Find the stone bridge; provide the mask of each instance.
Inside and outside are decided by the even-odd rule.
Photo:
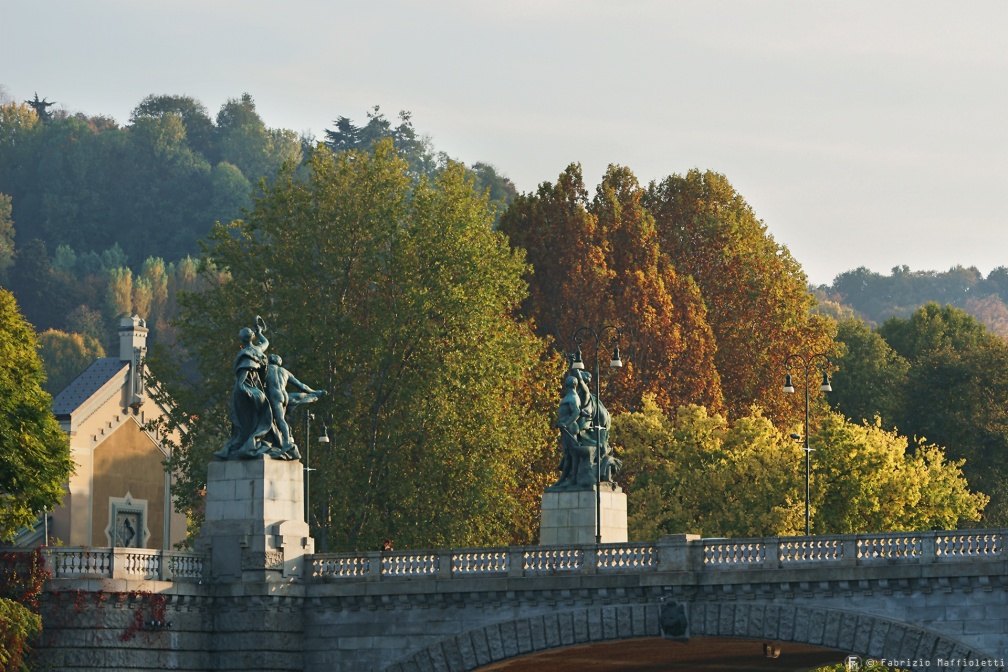
[[[241,582],[221,585],[208,581],[205,558],[197,554],[119,549],[56,548],[45,551],[52,576],[43,610],[47,633],[42,643],[43,662],[62,670],[103,669],[411,671],[465,671],[559,648],[635,639],[734,638],[795,645],[809,645],[866,658],[887,659],[894,667],[1002,669],[1008,652],[1008,579],[1003,530],[742,539],[702,539],[688,535],[667,536],[656,542],[562,547],[521,547],[314,555],[306,560],[303,577],[269,582],[252,573]]]

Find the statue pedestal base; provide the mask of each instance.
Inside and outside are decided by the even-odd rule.
[[[540,536],[540,545],[571,545],[594,544],[596,540],[596,490],[592,489],[545,491],[542,498]],[[601,543],[625,543],[627,539],[627,513],[626,494],[617,487],[604,482],[600,493],[601,511]]]
[[[214,461],[209,466],[206,499],[206,517],[195,548],[210,553],[212,579],[217,582],[284,581],[303,576],[304,555],[314,553],[314,541],[309,535],[309,528],[304,519],[303,465],[298,461],[273,460],[268,459]]]

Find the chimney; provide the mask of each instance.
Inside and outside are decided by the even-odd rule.
[[[130,406],[137,406],[144,400],[144,383],[142,373],[143,360],[147,352],[146,342],[148,331],[145,321],[136,315],[122,318],[120,322],[119,332],[120,340],[120,360],[131,362],[129,377],[130,390],[128,397]]]

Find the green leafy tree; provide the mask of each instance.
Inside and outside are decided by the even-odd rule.
[[[894,428],[901,422],[905,400],[906,378],[909,368],[907,360],[895,352],[881,335],[873,330],[864,322],[858,319],[847,319],[838,323],[837,341],[840,345],[840,355],[835,358],[836,370],[833,376],[833,391],[827,398],[831,407],[855,422],[879,418],[883,427]]]
[[[140,119],[145,117],[159,119],[169,114],[178,116],[184,126],[186,141],[191,148],[212,163],[217,162],[216,145],[216,128],[204,105],[193,97],[178,95],[160,95],[150,94],[131,112],[130,123],[134,124]]]
[[[13,294],[0,288],[0,541],[10,539],[20,528],[33,522],[43,509],[55,507],[63,498],[63,486],[72,471],[68,440],[51,412],[51,396],[42,389],[45,375],[36,351],[36,337],[32,328],[19,312]]]
[[[335,153],[347,151],[372,151],[377,142],[391,139],[400,157],[408,162],[410,176],[415,180],[424,177],[431,179],[449,163],[450,159],[445,153],[436,151],[428,137],[418,134],[413,124],[411,112],[403,110],[398,114],[399,124],[394,126],[377,105],[367,112],[367,124],[358,127],[349,117],[341,116],[335,120],[335,128],[325,130],[325,144]],[[488,163],[478,162],[471,167],[477,193],[487,193],[491,204],[496,208],[496,220],[516,196],[517,191],[513,183]]]
[[[210,177],[211,198],[210,205],[210,217],[219,221],[226,222],[239,218],[243,210],[251,204],[251,198],[252,188],[250,180],[233,164],[225,162],[220,162],[212,169]]]
[[[985,524],[999,525],[1008,520],[1008,470],[1004,466],[1008,451],[1008,421],[1001,410],[1008,399],[1008,345],[971,316],[958,308],[930,303],[920,308],[908,318],[891,318],[879,328],[879,333],[897,353],[909,362],[904,392],[905,401],[898,424],[902,433],[949,446],[950,457],[966,460],[964,471],[976,486],[991,496],[992,500],[985,516]]]
[[[624,476],[628,493],[628,523],[632,539],[655,539],[663,534],[682,533],[741,537],[797,534],[804,527],[804,509],[801,450],[764,417],[757,415],[740,419],[730,426],[722,415],[709,414],[705,408],[693,405],[679,408],[672,419],[647,397],[642,411],[613,416],[613,442],[630,471]]]
[[[117,317],[132,314],[133,302],[133,273],[128,267],[110,269],[107,274],[106,308],[108,313]]]
[[[180,296],[179,342],[199,362],[199,386],[181,386],[175,361],[152,358],[152,370],[181,410],[173,419],[185,428],[185,440],[176,452],[182,494],[194,505],[212,450],[222,445],[227,431],[227,396],[234,383],[228,356],[239,329],[260,312],[272,330],[272,345],[299,378],[332,392],[311,408],[329,426],[332,450],[312,453],[312,509],[322,548],[375,548],[387,536],[403,547],[531,542],[535,504],[546,479],[536,466],[553,448],[547,418],[555,401],[547,398],[542,345],[512,314],[525,293],[523,260],[491,226],[489,207],[460,166],[450,166],[431,182],[422,179],[412,188],[406,165],[387,140],[376,145],[373,153],[345,153],[336,157],[323,148],[311,155],[307,181],[299,181],[289,166],[256,202],[246,219],[215,228],[205,258],[227,275],[201,293]]]
[[[42,618],[14,600],[0,597],[0,670],[7,672],[27,672],[29,669],[24,661],[25,655],[29,648],[28,642],[38,636],[42,630]]]
[[[240,98],[227,100],[217,115],[217,144],[221,160],[237,166],[245,177],[252,183],[262,178],[272,181],[285,163],[298,164],[302,158],[301,142],[294,132],[282,129],[268,129],[256,110],[251,94],[245,93]]]
[[[630,535],[637,539],[656,538],[662,534],[690,532],[711,536],[741,537],[800,534],[804,527],[804,461],[801,447],[757,412],[731,422],[698,406],[681,407],[671,419],[650,399],[646,399],[643,411],[616,415],[613,419],[613,441],[630,469],[625,477],[628,493]],[[828,414],[810,439],[813,454],[811,511],[813,532],[822,534],[948,528],[978,520],[988,497],[970,491],[961,471],[963,461],[947,462],[942,449],[928,444],[909,451],[907,440],[876,425],[852,424],[838,414]]]
[[[74,305],[75,289],[65,275],[54,272],[44,241],[37,239],[31,239],[17,249],[14,266],[10,270],[8,287],[17,298],[19,305],[24,306],[23,312],[26,318],[38,329],[52,328],[60,325],[66,312]]]
[[[870,531],[949,529],[978,521],[989,499],[986,495],[971,492],[962,471],[964,460],[946,461],[944,449],[924,442],[911,451],[906,438],[885,430],[878,424],[853,424],[837,414],[828,414],[813,438],[814,456],[813,529],[815,533],[854,533]]]

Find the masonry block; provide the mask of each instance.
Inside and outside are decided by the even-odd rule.
[[[211,576],[216,583],[235,583],[245,581],[283,581],[302,576],[306,556],[314,552],[314,542],[304,519],[303,472],[301,462],[268,459],[216,461],[209,464],[206,501],[206,518],[196,550],[209,552],[211,559]]]
[[[601,543],[625,543],[627,539],[627,514],[626,495],[618,487],[614,488],[604,483],[598,496],[601,506],[601,521],[597,520],[596,490],[554,491],[545,491],[542,500],[540,534],[540,545],[585,545],[595,543],[597,526],[601,522]]]

